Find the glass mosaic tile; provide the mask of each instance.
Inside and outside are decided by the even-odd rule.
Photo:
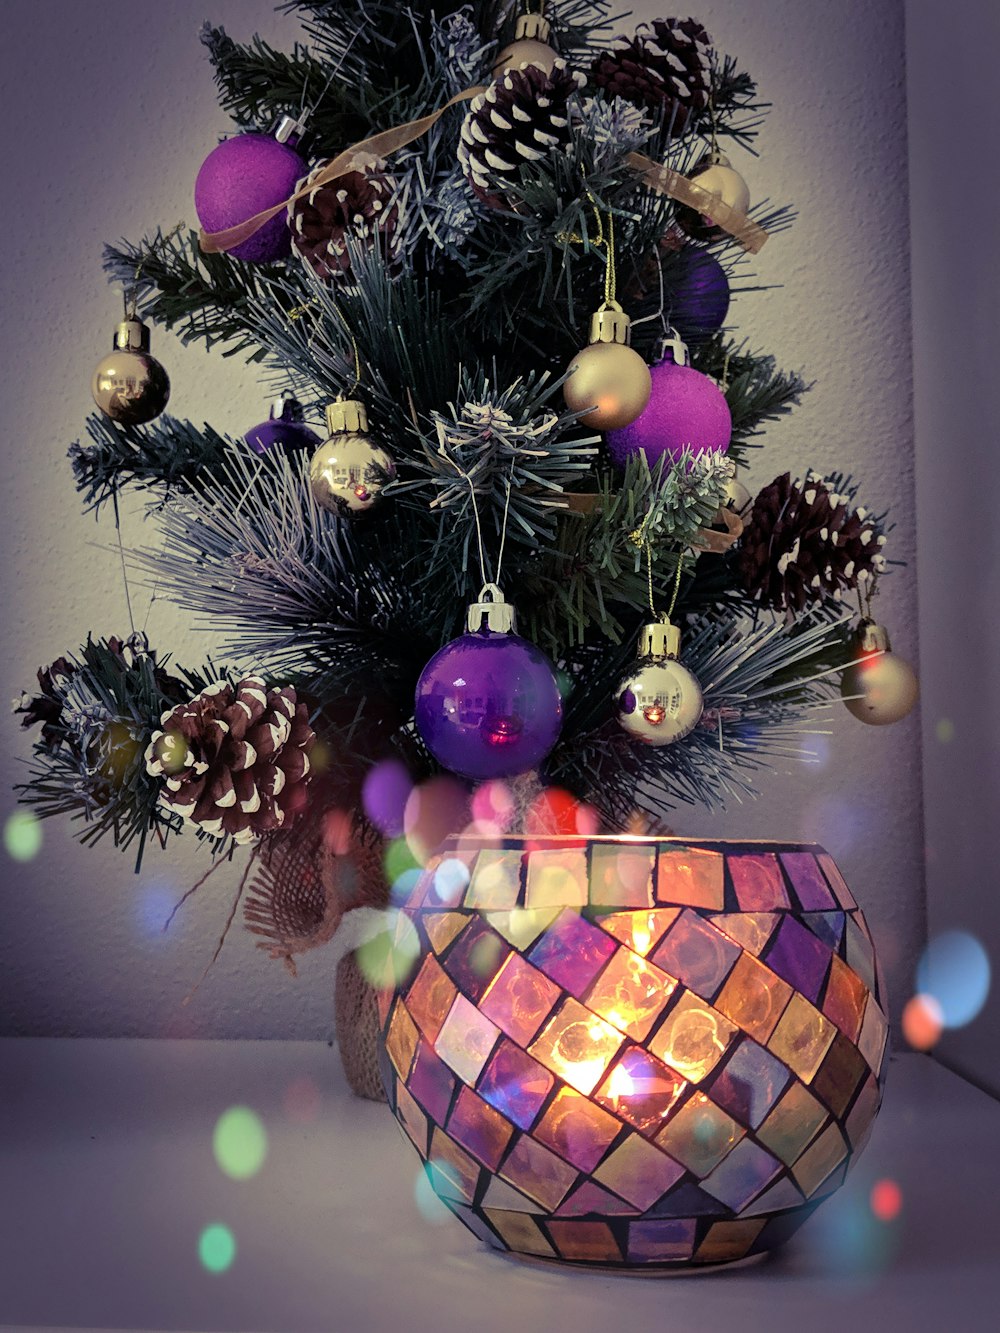
[[[534,1122],[555,1081],[552,1074],[513,1043],[503,1039],[481,1075],[477,1090],[486,1101],[522,1129],[529,1129]]]
[[[697,1092],[683,1105],[657,1137],[656,1143],[700,1179],[709,1174],[745,1134],[743,1127],[702,1093]]]
[[[638,955],[622,946],[593,984],[587,997],[587,1006],[634,1040],[641,1042],[648,1034],[676,987],[673,979]]]
[[[724,858],[721,853],[692,847],[682,848],[661,848],[658,861],[656,897],[659,902],[719,911],[723,908],[725,891]]]
[[[668,908],[642,911],[602,914],[595,917],[595,923],[620,942],[645,957],[659,941],[679,914],[680,908]]]
[[[733,1024],[717,1011],[687,991],[680,997],[659,1028],[647,1042],[648,1048],[668,1065],[689,1080],[696,1083],[702,1081],[718,1063],[737,1030]]]
[[[652,955],[653,962],[706,1000],[712,1000],[741,953],[739,946],[690,909],[685,909]]]
[[[563,1087],[557,1094],[534,1129],[534,1136],[582,1172],[592,1171],[621,1130],[621,1123],[587,1098],[571,1088]]]
[[[443,1061],[468,1085],[475,1084],[500,1034],[498,1028],[461,994],[456,998],[435,1042],[435,1049]]]
[[[465,903],[468,908],[500,910],[511,910],[519,905],[523,856],[521,851],[487,849],[480,854],[466,894]]]
[[[589,903],[595,907],[651,908],[653,904],[653,873],[656,853],[652,846],[639,844],[595,844],[591,851]]]
[[[710,1093],[712,1100],[743,1124],[755,1129],[761,1123],[788,1083],[790,1076],[784,1065],[764,1048],[749,1038],[744,1038],[737,1046],[723,1068],[716,1075],[711,1085]]]
[[[845,950],[847,963],[862,979],[870,990],[874,992],[876,988],[874,953],[872,943],[866,932],[862,930],[855,914],[850,914],[847,918],[845,929]]]
[[[400,1084],[397,1090],[396,1115],[398,1121],[422,1157],[426,1157],[428,1152],[428,1142],[429,1124],[426,1116],[417,1104],[404,1085]]]
[[[434,867],[423,898],[423,907],[428,908],[453,908],[461,905],[470,879],[471,870],[476,854],[453,850],[448,856],[440,858]]]
[[[615,1063],[596,1094],[596,1100],[645,1134],[652,1136],[663,1126],[687,1086],[687,1081],[639,1046],[629,1046]]]
[[[525,904],[526,908],[567,907],[581,908],[587,905],[589,891],[586,850],[573,848],[554,850],[537,850],[531,855],[528,865]]]
[[[547,1229],[556,1248],[564,1258],[572,1260],[611,1263],[621,1262],[621,1251],[609,1226],[605,1222],[552,1219],[547,1224]]]
[[[560,908],[532,909],[517,908],[507,912],[486,912],[486,918],[492,927],[516,949],[521,950],[527,949],[560,914]]]
[[[791,881],[796,896],[803,912],[819,912],[833,909],[838,905],[816,861],[815,855],[809,852],[787,852],[781,854],[780,860]]]
[[[393,990],[388,987],[384,987],[376,990],[376,1004],[379,1022],[379,1028],[383,1029],[391,1011],[394,994]]]
[[[456,1202],[452,1204],[451,1210],[478,1239],[493,1248],[499,1250],[504,1248],[501,1242],[488,1224],[472,1209]]]
[[[498,1176],[492,1176],[483,1199],[483,1207],[537,1214],[543,1211],[542,1205],[523,1194]]]
[[[888,1031],[888,1024],[873,996],[870,995],[865,1011],[858,1043],[859,1050],[871,1069],[877,1074],[880,1070],[886,1046]]]
[[[578,998],[582,997],[598,972],[616,951],[616,944],[610,936],[583,918],[578,911],[570,909],[563,912],[534,945],[529,954],[530,961],[552,979]]]
[[[443,1023],[457,995],[457,989],[433,955],[427,953],[406,997],[406,1004],[411,1016],[425,1036],[432,1042],[436,1039]]]
[[[480,1009],[510,1037],[522,1046],[527,1044],[537,1033],[561,996],[559,987],[517,954],[511,952],[486,991],[480,1003]]]
[[[637,1133],[633,1133],[602,1162],[593,1173],[594,1179],[628,1201],[643,1209],[650,1208],[684,1173],[684,1168]]]
[[[575,1169],[530,1136],[523,1134],[517,1139],[500,1168],[499,1174],[513,1186],[551,1211],[556,1209],[579,1178]]]
[[[751,954],[744,952],[736,963],[715,1003],[715,1007],[758,1041],[766,1042],[792,995],[792,988]]]
[[[816,912],[802,914],[801,920],[808,929],[830,947],[834,952],[838,951],[843,940],[846,918],[846,914],[841,911],[832,911],[828,912]]]
[[[876,1079],[870,1075],[863,1084],[849,1113],[845,1124],[845,1128],[852,1150],[857,1152],[879,1106],[880,1094]]]
[[[479,1001],[510,951],[504,939],[480,918],[474,918],[468,926],[455,941],[443,961],[445,970],[465,996],[472,1000]]]
[[[811,1082],[834,1038],[838,1029],[800,994],[794,994],[768,1043],[769,1049],[806,1083]]]
[[[779,915],[775,913],[731,913],[711,918],[712,924],[754,956],[760,956],[779,923]]]
[[[759,1217],[765,1214],[777,1212],[787,1209],[803,1207],[805,1200],[790,1177],[784,1176],[744,1208],[740,1210],[742,1217]]]
[[[736,1212],[740,1211],[770,1183],[782,1168],[781,1163],[748,1138],[743,1138],[702,1183],[702,1188]]]
[[[408,1084],[409,1090],[427,1113],[440,1125],[445,1123],[455,1086],[455,1079],[449,1070],[435,1054],[428,1044],[421,1040],[418,1046]]]
[[[639,1213],[639,1209],[614,1195],[590,1180],[581,1185],[562,1203],[557,1211],[557,1216],[583,1216],[593,1212],[605,1216],[634,1216]]]
[[[827,1109],[800,1083],[795,1080],[756,1133],[758,1139],[788,1166],[794,1163],[828,1118]]]
[[[806,1198],[810,1198],[847,1155],[847,1146],[841,1133],[836,1124],[831,1124],[802,1155],[792,1168],[792,1175]]]
[[[630,1223],[628,1230],[628,1259],[632,1263],[680,1262],[690,1258],[693,1251],[696,1227],[693,1219],[657,1219]]]
[[[480,1173],[480,1165],[439,1128],[435,1126],[431,1139],[429,1167],[432,1182],[436,1191],[444,1197],[471,1204],[475,1195]]]
[[[730,855],[726,861],[741,912],[769,912],[775,909],[787,909],[790,905],[783,875],[777,858],[773,853]]]
[[[512,1250],[546,1258],[557,1258],[556,1253],[533,1218],[525,1214],[516,1212],[505,1213],[501,1210],[492,1208],[484,1208],[485,1216]]]
[[[785,916],[768,948],[764,960],[769,968],[780,976],[811,1001],[817,1001],[830,966],[831,951],[823,942],[792,917]]]
[[[574,999],[568,998],[556,1012],[529,1049],[531,1054],[573,1087],[585,1094],[590,1094],[600,1080],[623,1041],[621,1034]]]
[[[696,1252],[696,1259],[703,1263],[724,1263],[744,1258],[759,1235],[765,1224],[763,1219],[746,1219],[748,1220],[720,1221],[712,1224]]]
[[[812,1083],[812,1090],[838,1118],[842,1118],[859,1085],[869,1071],[864,1058],[852,1042],[838,1033]]]
[[[467,1087],[461,1087],[447,1124],[448,1135],[485,1166],[495,1171],[514,1132],[514,1126]]]
[[[386,1037],[386,1050],[398,1075],[404,1082],[407,1078],[419,1037],[418,1031],[403,1001],[399,1000],[396,1004]]]
[[[454,939],[468,923],[471,918],[467,915],[457,911],[453,912],[437,913],[425,912],[421,914],[420,920],[426,932],[433,950],[437,954],[443,953]]]
[[[841,906],[848,910],[853,910],[857,908],[857,903],[833,859],[827,852],[819,852],[816,859],[836,898]]]
[[[689,1179],[684,1181],[673,1188],[650,1208],[643,1211],[646,1218],[684,1218],[721,1216],[728,1211],[725,1205],[702,1190],[694,1181]]]

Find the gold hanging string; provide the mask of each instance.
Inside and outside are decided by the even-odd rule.
[[[131,633],[133,637],[137,634],[134,618],[124,550],[122,540],[118,496],[117,491],[113,495],[113,508],[118,549],[120,558],[125,597]]]
[[[350,390],[340,395],[338,401],[352,397],[361,384],[363,375],[360,351],[356,338],[339,306],[333,303],[332,308],[340,321],[350,341],[353,353],[355,378]],[[319,305],[315,297],[310,300],[289,310],[288,319],[294,322],[306,317],[313,310]],[[309,340],[311,344],[312,335]]]
[[[677,566],[676,575],[671,603],[665,618],[668,621],[672,621],[676,608],[679,597],[683,570],[683,556],[681,552],[678,552],[677,559]]]
[[[485,561],[485,550],[480,511],[474,483],[471,477],[448,452],[442,428],[439,453],[456,471],[469,486],[477,538],[478,554],[482,584],[494,583],[499,586],[501,580],[506,539],[508,531],[509,515],[515,457],[511,458],[510,474],[508,476],[497,563],[496,578],[488,578]]]

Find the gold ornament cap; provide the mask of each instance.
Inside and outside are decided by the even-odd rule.
[[[590,344],[600,343],[629,346],[631,334],[631,319],[617,301],[608,301],[592,316]]]
[[[668,620],[663,620],[643,626],[639,639],[638,656],[641,660],[650,657],[673,659],[679,657],[681,642],[680,629]]]
[[[346,434],[367,434],[369,430],[367,411],[364,404],[357,400],[338,400],[327,405],[325,412],[328,435]]]
[[[526,13],[519,16],[515,30],[515,41],[528,40],[535,40],[543,44],[549,44],[551,33],[551,23],[543,15]]]
[[[123,321],[117,325],[114,336],[113,345],[113,350],[130,351],[148,353],[150,349],[150,329],[138,319],[132,318]]]
[[[495,583],[488,583],[482,588],[477,602],[469,606],[467,619],[468,633],[479,633],[484,627],[493,633],[516,633],[516,611],[513,605],[506,602],[500,589]]]
[[[891,645],[887,628],[868,619],[861,621],[858,627],[856,641],[857,650],[861,653],[865,654],[881,652],[886,653],[891,651]]]

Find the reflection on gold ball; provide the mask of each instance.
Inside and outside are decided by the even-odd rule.
[[[892,652],[863,656],[848,668],[842,679],[841,692],[847,709],[862,722],[876,726],[892,724],[906,717],[916,704],[919,692],[917,677],[909,664]]]
[[[94,373],[92,384],[93,398],[99,409],[113,421],[130,426],[145,424],[157,417],[166,407],[170,392],[169,378],[161,364],[146,352],[116,349],[101,360]]]
[[[384,487],[395,479],[396,471],[390,455],[367,435],[362,433],[339,433],[326,440],[314,454],[310,464],[310,482],[314,497],[323,508],[342,517],[354,518],[369,512],[379,501]]]
[[[526,38],[512,42],[499,56],[493,70],[494,79],[511,70],[518,70],[524,65],[534,66],[540,69],[547,75],[551,75],[559,56],[553,48],[536,39]]]
[[[617,720],[626,732],[647,744],[658,747],[683,739],[697,726],[704,709],[702,690],[696,677],[677,660],[663,658],[646,659],[637,664],[635,671],[620,684],[616,693],[615,706]]]
[[[751,200],[749,187],[742,176],[725,160],[720,162],[709,163],[693,173],[691,180],[702,189],[717,196],[722,203],[739,213],[747,214]],[[677,223],[687,235],[697,240],[705,241],[725,236],[725,230],[713,223],[711,219],[692,208],[681,205],[677,212]]]
[[[629,347],[619,343],[594,342],[580,351],[570,364],[567,381],[564,386],[564,397],[569,410],[583,413],[582,422],[593,429],[608,431],[625,427],[637,419],[648,405],[652,390],[652,381],[649,367],[638,353]]]

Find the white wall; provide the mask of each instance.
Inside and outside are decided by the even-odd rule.
[[[196,37],[205,14],[243,38],[254,31],[290,47],[296,29],[262,0],[177,0],[169,5],[82,0],[71,9],[9,0],[5,8],[7,125],[4,140],[7,347],[7,482],[1,498],[8,631],[0,665],[3,692],[12,697],[31,680],[36,667],[95,633],[122,632],[126,622],[117,555],[103,548],[113,531],[81,516],[64,454],[89,409],[89,377],[119,311],[100,271],[101,242],[193,216],[190,188],[201,160],[225,126]],[[776,106],[757,161],[740,162],[757,196],[795,203],[803,216],[794,231],[773,240],[759,259],[761,279],[782,288],[738,299],[733,317],[751,341],[819,382],[802,409],[772,431],[753,475],[762,484],[787,467],[850,470],[873,505],[891,505],[897,525],[891,554],[910,563],[889,581],[882,607],[898,650],[915,660],[916,636],[905,128],[901,5],[893,0],[850,0],[825,8],[787,0],[706,0],[697,11],[721,47],[738,54]],[[41,856],[25,867],[7,861],[0,899],[0,1032],[321,1037],[331,1030],[332,954],[307,956],[298,983],[254,951],[249,937],[236,929],[213,973],[189,1007],[180,1002],[211,953],[228,910],[234,877],[216,876],[165,938],[155,926],[204,865],[196,852],[151,857],[140,879],[110,846],[81,852],[65,827],[52,823]],[[719,816],[677,812],[677,832],[817,839],[834,853],[867,909],[900,1006],[923,934],[918,720],[885,730],[867,729],[836,707],[821,765],[772,778],[759,804]],[[171,411],[238,433],[263,415],[253,376],[233,362],[180,347],[161,333],[156,346],[175,384]],[[210,643],[186,631],[184,615],[156,603],[149,623],[152,639],[184,661],[201,657]],[[8,792],[28,743],[11,723],[3,751],[0,792]],[[125,543],[153,540],[135,514],[126,520]],[[643,2],[631,23],[666,10]]]

